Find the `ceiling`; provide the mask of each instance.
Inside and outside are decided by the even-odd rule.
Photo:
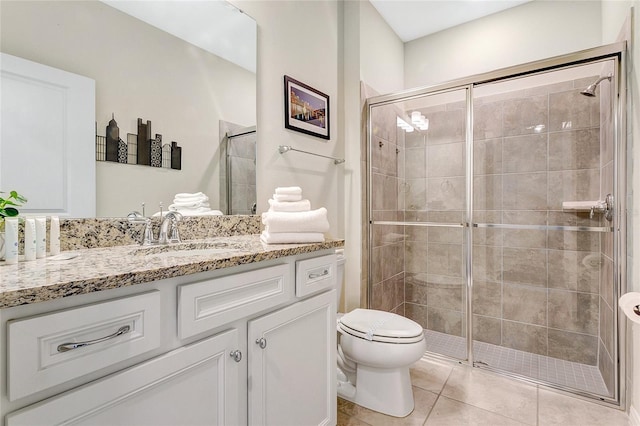
[[[369,0],[387,23],[404,43],[449,28],[526,3],[533,0]]]
[[[257,35],[256,24],[254,20],[226,1],[220,0],[203,1],[198,0],[165,1],[157,0],[101,0],[106,4],[214,54],[255,73],[256,69],[256,51]]]
[[[197,0],[167,1],[101,0],[107,4],[215,54],[254,72],[256,68],[256,28],[255,21],[224,0],[201,1]],[[523,4],[533,0],[369,0],[383,18],[404,43],[427,35]],[[180,25],[186,21],[190,25]]]

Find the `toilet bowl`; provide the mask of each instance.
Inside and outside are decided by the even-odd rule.
[[[409,372],[409,367],[423,356],[426,350],[423,328],[414,321],[393,313],[368,309],[356,309],[344,315],[338,315],[338,383],[337,390],[340,397],[372,410],[396,417],[405,417],[413,411],[414,401]],[[345,258],[338,253],[338,286],[341,286]]]

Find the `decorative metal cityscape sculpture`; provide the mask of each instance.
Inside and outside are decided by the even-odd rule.
[[[126,143],[119,135],[119,128],[113,114],[106,128],[106,136],[98,136],[96,124],[96,160],[122,163],[143,165],[181,170],[182,148],[174,141],[169,144],[162,145],[162,134],[156,134],[155,138],[151,138],[151,121],[147,120],[145,124],[140,117],[137,122],[138,130],[138,135],[128,133]]]

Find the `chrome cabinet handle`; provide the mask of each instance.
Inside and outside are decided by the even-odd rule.
[[[267,342],[265,338],[261,338],[256,340],[256,344],[258,344],[261,349],[265,349],[267,345]]]
[[[239,362],[242,360],[242,354],[240,350],[236,350],[231,352],[230,353],[230,357],[234,359],[234,361]]]
[[[329,275],[329,271],[330,270],[326,269],[321,273],[310,273],[308,276],[309,279],[313,279]]]
[[[120,327],[115,333],[110,335],[100,338],[83,342],[72,343],[68,343],[60,344],[57,348],[57,352],[65,352],[79,348],[92,345],[112,339],[119,336],[127,333],[131,331],[131,327],[128,325]]]

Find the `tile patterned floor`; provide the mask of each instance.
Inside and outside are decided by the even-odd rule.
[[[607,389],[597,366],[591,366],[567,361],[481,342],[474,341],[474,356],[476,362],[481,362],[489,366],[527,377],[584,391],[604,396],[612,396]],[[458,359],[466,359],[466,340],[463,338],[429,330],[425,330],[425,335],[429,351]]]
[[[338,400],[338,426],[351,426],[421,425],[428,426],[444,425],[448,426],[471,425],[519,425],[542,426],[552,425],[573,426],[620,426],[629,424],[627,415],[622,411],[541,388],[537,386],[503,377],[493,373],[464,365],[423,359],[412,366],[411,373],[415,403],[415,410],[405,418],[396,418],[375,412],[341,399]]]

